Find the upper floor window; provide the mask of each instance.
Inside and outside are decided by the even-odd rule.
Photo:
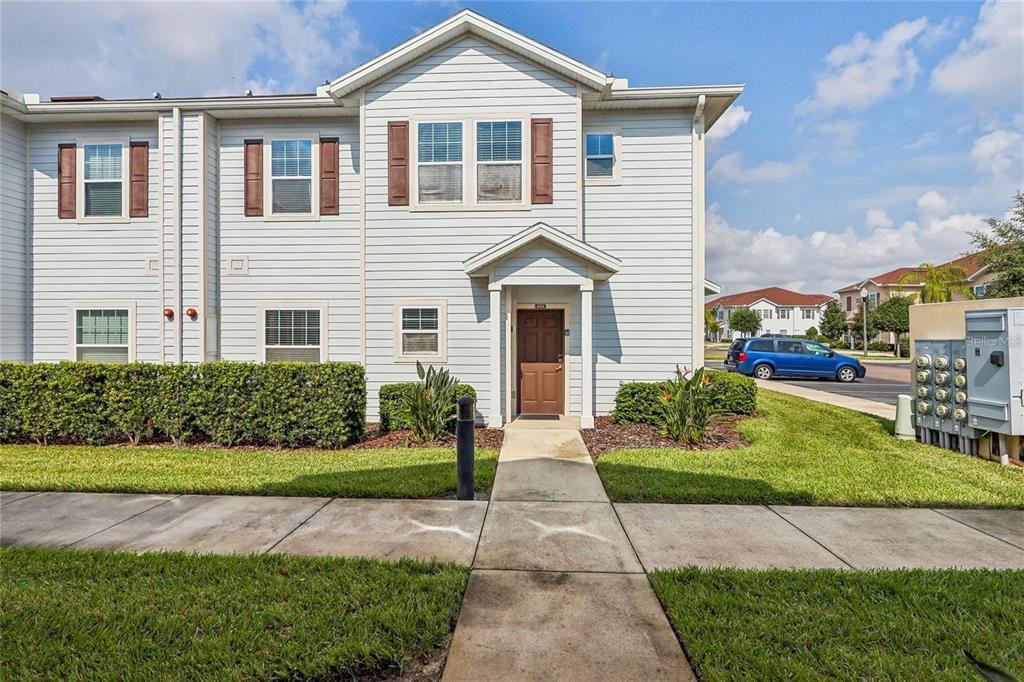
[[[772,319],[772,313],[771,309],[759,309],[755,310],[762,319]]]
[[[83,184],[84,206],[82,215],[86,217],[121,217],[125,216],[124,165],[124,145],[120,143],[83,144]]]
[[[846,311],[848,312],[852,311],[853,307],[852,306],[852,296],[847,296],[846,299]]]
[[[523,151],[521,121],[496,121],[492,122],[478,122],[476,126],[477,170],[477,202],[520,202],[522,198],[523,175],[524,171],[522,159]]]
[[[779,319],[789,319],[791,310],[790,308],[778,308],[778,315]]]
[[[311,139],[271,140],[270,151],[271,215],[288,214],[311,215],[313,211],[313,143]]]
[[[617,166],[615,154],[615,134],[611,132],[595,132],[587,133],[585,142],[586,150],[586,179],[612,179],[617,177]]]
[[[985,298],[987,293],[987,285],[981,285],[972,287],[972,291],[976,299],[980,299]]]
[[[810,307],[803,307],[802,310],[802,319],[815,319],[815,309]]]
[[[868,294],[868,305],[871,310],[877,308],[879,301],[879,294],[876,292]]]
[[[75,309],[75,359],[81,361],[104,362],[128,362],[130,358],[130,317],[128,309]]]
[[[419,203],[461,203],[463,199],[463,124],[459,122],[422,122],[418,124],[417,137],[417,195]]]

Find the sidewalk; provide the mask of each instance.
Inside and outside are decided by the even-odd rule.
[[[767,381],[756,379],[756,383],[759,389],[773,391],[850,409],[895,421],[896,407],[888,404],[840,394],[812,389],[801,386],[792,385],[779,381]]]

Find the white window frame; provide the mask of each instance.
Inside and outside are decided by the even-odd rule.
[[[263,160],[264,190],[263,194],[264,204],[263,219],[269,221],[318,221],[320,217],[320,194],[319,187],[320,169],[319,134],[295,131],[296,132],[274,132],[264,138]],[[311,204],[309,213],[273,213],[272,143],[278,141],[291,141],[293,140],[307,140],[311,142],[311,174],[310,179],[311,189],[310,193]],[[284,176],[279,179],[301,179],[294,176]]]
[[[583,131],[583,138],[581,142],[583,182],[587,185],[595,186],[604,185],[616,185],[621,184],[622,150],[621,137],[621,129],[617,127],[585,127]],[[608,177],[588,177],[587,172],[587,158],[586,139],[588,135],[611,135],[613,143],[612,157],[613,161],[612,176]]]
[[[428,364],[432,363],[441,364],[447,364],[448,323],[447,316],[447,299],[407,299],[394,301],[393,320],[393,358],[395,363],[414,363],[418,361]],[[403,311],[407,309],[421,309],[423,308],[436,308],[438,312],[438,352],[433,354],[407,354],[402,351],[402,323]]]
[[[329,335],[329,320],[328,316],[329,308],[327,303],[323,301],[297,300],[279,300],[275,301],[265,301],[257,304],[257,335],[256,340],[258,361],[266,364],[266,311],[271,310],[318,310],[320,314],[320,362],[328,361]],[[312,348],[315,346],[280,346],[291,348]]]
[[[788,307],[779,307],[778,310],[778,319],[790,319],[792,308]]]
[[[529,121],[516,117],[507,118],[495,117],[475,118],[473,122],[473,176],[474,190],[473,201],[483,207],[508,205],[517,206],[524,205],[527,200],[527,193],[531,189],[527,184],[527,147],[526,137],[532,135]],[[508,161],[480,161],[478,157],[477,139],[476,141],[477,127],[481,123],[520,123],[521,129],[521,157],[519,161],[520,169],[520,201],[483,201],[479,200],[478,171],[480,165],[507,165],[516,162]]]
[[[124,300],[111,300],[107,301],[95,300],[83,300],[68,302],[68,317],[69,343],[68,358],[73,361],[77,361],[79,347],[110,347],[110,344],[77,344],[77,312],[85,310],[128,310],[128,362],[136,362],[136,345],[137,341],[136,318],[136,302]]]
[[[815,311],[816,309],[812,307],[802,307],[802,320],[812,320],[816,319]]]
[[[129,209],[130,193],[130,138],[117,136],[87,136],[76,139],[76,223],[126,223],[130,221]],[[120,216],[85,216],[85,147],[96,145],[109,145],[116,144],[121,145],[122,158],[121,165],[122,202]],[[96,182],[111,182],[109,179]]]
[[[416,212],[489,211],[507,211],[530,210],[532,197],[531,186],[532,135],[530,114],[520,113],[489,113],[485,115],[447,115],[425,116],[410,118],[410,199],[409,210]],[[478,202],[477,197],[477,174],[476,123],[481,122],[513,122],[521,122],[523,132],[522,149],[522,189],[520,202]],[[461,123],[463,127],[463,196],[461,202],[433,202],[423,203],[419,201],[418,180],[419,158],[418,149],[418,128],[420,123]]]

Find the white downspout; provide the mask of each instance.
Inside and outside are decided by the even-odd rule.
[[[183,362],[183,327],[182,312],[183,296],[182,292],[183,286],[183,250],[183,219],[182,215],[183,203],[182,193],[183,183],[183,143],[182,116],[180,107],[175,107],[172,113],[175,130],[175,203],[176,257],[176,289],[175,296],[176,362],[179,364]]]
[[[704,134],[705,128],[703,115],[707,97],[702,93],[698,98],[694,114],[693,127],[692,171],[693,233],[693,264],[692,347],[691,358],[693,371],[704,365],[704,298],[705,262],[705,171]]]

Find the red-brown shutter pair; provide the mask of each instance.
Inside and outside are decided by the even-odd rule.
[[[533,204],[553,204],[553,147],[552,138],[553,120],[549,118],[531,120],[531,142],[532,148],[531,171],[531,200]],[[390,121],[388,125],[388,204],[392,206],[409,206],[409,121]]]
[[[320,138],[320,215],[339,215],[339,138]],[[263,216],[263,139],[249,139],[244,141],[244,216]]]
[[[129,217],[148,217],[149,146],[147,141],[130,142],[129,152]],[[77,214],[77,174],[76,145],[72,143],[58,144],[58,219],[74,219]]]

